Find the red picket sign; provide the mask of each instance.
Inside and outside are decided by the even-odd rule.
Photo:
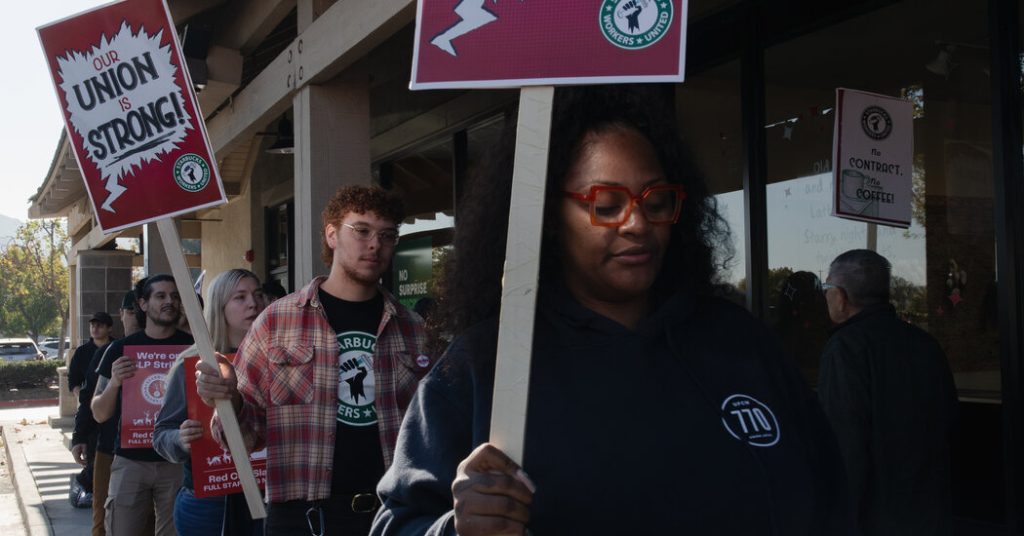
[[[181,54],[175,27],[164,0],[134,0],[116,2],[37,28],[64,117],[67,131],[99,225],[105,233],[217,205],[227,201],[189,75]]]
[[[606,0],[545,2],[514,0],[419,0],[411,89],[513,87],[540,85],[595,84],[638,82],[681,82],[684,76],[687,0]]]
[[[194,380],[198,355],[183,360],[188,418],[202,423],[203,436],[191,443],[191,458],[193,483],[195,496],[201,498],[225,495],[242,492],[242,485],[239,479],[230,452],[219,445],[212,436],[210,425],[214,410],[203,402],[200,397]],[[266,477],[266,449],[250,454],[251,465],[259,488],[264,489]],[[233,361],[234,354],[226,356]]]
[[[121,389],[120,448],[152,448],[154,426],[165,396],[167,387],[166,376],[177,355],[188,347],[180,345],[155,345],[151,346],[124,346],[124,355],[135,359],[137,369],[134,375],[123,382]]]

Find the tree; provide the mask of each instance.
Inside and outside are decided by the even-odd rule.
[[[769,268],[769,273],[767,278],[768,302],[771,306],[775,306],[778,302],[782,289],[783,285],[788,277],[794,273],[793,269],[789,267]],[[746,294],[747,284],[746,278],[742,278],[735,285],[738,292],[742,294]]]
[[[890,300],[900,317],[905,320],[921,326],[927,322],[927,293],[925,287],[916,285],[908,279],[893,274],[891,279],[890,294]]]
[[[67,236],[61,219],[31,221],[19,227],[15,237],[8,242],[0,254],[0,332],[10,336],[26,334],[36,340],[44,333],[51,333],[59,327],[61,336],[66,332],[68,319],[68,294],[69,274],[67,260]]]

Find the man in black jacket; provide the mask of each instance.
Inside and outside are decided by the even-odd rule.
[[[925,331],[900,319],[889,301],[891,265],[884,257],[870,250],[852,250],[839,255],[832,263],[824,287],[830,317],[836,325],[823,353],[819,378],[819,397],[839,441],[848,472],[858,532],[864,534],[934,535],[951,533],[950,494],[950,434],[956,408],[956,392],[948,362],[938,342]]]
[[[68,383],[69,389],[77,398],[85,384],[89,364],[98,348],[109,343],[113,324],[113,318],[106,312],[95,312],[89,320],[90,338],[87,342],[77,348],[69,364]],[[96,443],[95,433],[91,431],[79,434],[76,427],[76,432],[73,436],[71,450],[76,462],[84,467],[72,483],[69,499],[74,507],[87,507],[91,506],[93,487],[93,465]],[[80,400],[79,412],[83,412]]]

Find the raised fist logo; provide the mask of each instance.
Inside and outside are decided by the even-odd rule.
[[[367,369],[362,359],[354,358],[343,362],[340,367],[343,374],[354,370],[359,370],[353,376],[343,379],[349,386],[351,399],[358,405],[359,397],[366,397],[364,389],[364,380],[368,374]]]

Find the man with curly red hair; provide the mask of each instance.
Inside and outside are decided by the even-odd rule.
[[[268,448],[266,489],[269,506],[265,534],[367,534],[378,505],[374,487],[391,461],[400,421],[419,381],[434,362],[426,353],[422,319],[399,303],[378,282],[390,265],[399,236],[397,227],[405,215],[398,196],[376,187],[351,186],[338,189],[322,212],[322,259],[329,268],[329,276],[316,278],[305,287],[272,303],[257,319],[239,347],[233,368],[222,366],[228,373],[222,378],[210,367],[200,364],[197,382],[200,394],[211,406],[216,398],[232,400],[249,449]],[[215,418],[216,436],[221,434]]]

